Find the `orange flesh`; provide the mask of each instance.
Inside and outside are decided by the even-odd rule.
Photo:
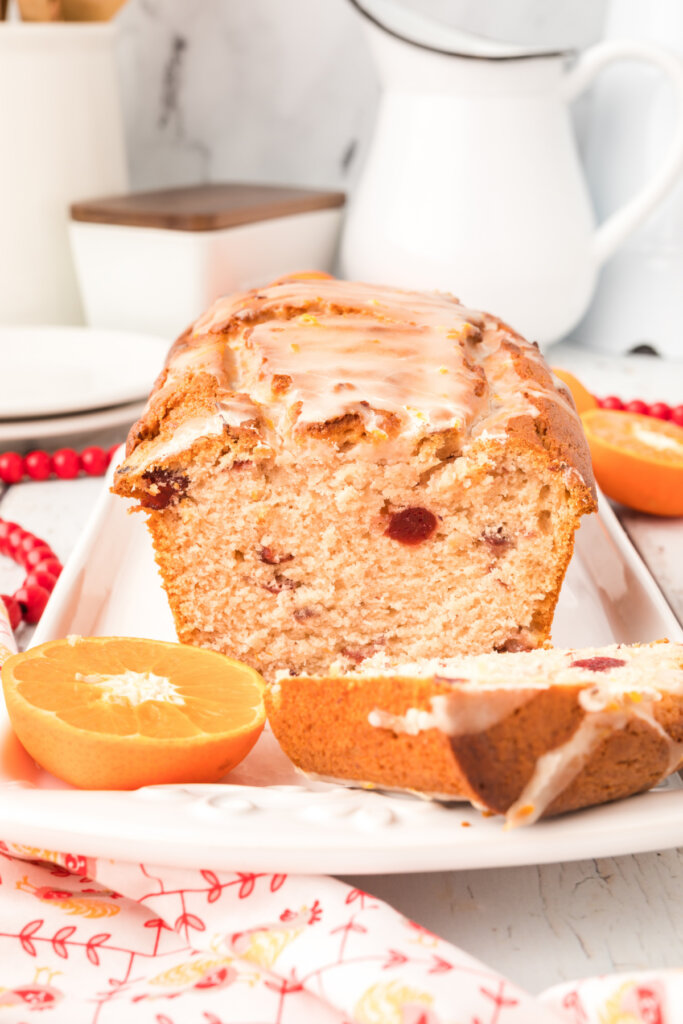
[[[260,734],[265,720],[262,697],[263,683],[256,671],[212,651],[175,644],[113,638],[78,638],[52,642],[9,659],[3,667],[3,685],[10,718],[21,742],[39,764],[73,784],[89,788],[129,788],[161,781],[214,781],[243,758]]]
[[[612,410],[593,410],[582,415],[582,420],[590,448],[596,480],[609,497],[637,510],[660,516],[683,516],[683,429],[674,424],[644,415]]]

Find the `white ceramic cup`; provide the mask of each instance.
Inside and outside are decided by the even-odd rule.
[[[80,23],[28,24],[0,22],[0,323],[82,323],[82,308],[68,239],[68,209],[70,202],[92,196],[127,191],[127,177],[123,127],[114,50],[116,28],[110,24]]]

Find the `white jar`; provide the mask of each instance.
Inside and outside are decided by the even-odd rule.
[[[144,193],[74,204],[72,211],[71,237],[87,322],[91,327],[135,330],[175,337],[221,295],[262,285],[288,273],[306,270],[333,270],[344,199],[343,194],[262,185],[216,184]]]
[[[114,50],[116,27],[105,23],[1,23],[0,31],[0,137],[3,141],[0,173],[0,323],[82,323],[82,309],[68,238],[68,204],[79,196],[125,191],[127,180],[123,127]]]

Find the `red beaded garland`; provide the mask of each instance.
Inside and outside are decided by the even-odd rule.
[[[30,624],[34,624],[38,622],[47,603],[50,596],[50,592],[44,588],[36,585],[20,587],[14,594],[14,598],[19,605],[21,609],[24,620]]]
[[[23,475],[23,460],[16,452],[7,452],[0,455],[0,480],[6,483],[11,484],[19,482]]]
[[[661,402],[656,402],[650,406],[649,413],[652,416],[664,420],[670,420],[672,409],[667,403]]]
[[[43,572],[48,573],[57,579],[62,571],[63,567],[57,558],[53,555],[49,558],[43,558],[34,566],[27,566],[27,568],[31,568],[32,572]]]
[[[599,408],[637,413],[672,422],[678,426],[683,427],[683,404],[672,407],[666,402],[656,402],[649,405],[641,399],[635,399],[625,403],[617,396],[612,395],[597,399]]]
[[[38,568],[27,574],[24,582],[24,586],[30,586],[37,585],[51,592],[57,582],[57,577],[44,569]]]
[[[7,536],[6,541],[7,553],[14,558],[16,554],[19,545],[25,534],[22,528],[15,525],[14,529]]]
[[[7,609],[12,629],[16,629],[22,619],[30,624],[36,623],[43,612],[62,567],[52,550],[46,542],[12,522],[0,519],[0,554],[5,555],[27,568],[28,572],[21,587],[12,595],[0,595]]]
[[[51,471],[51,466],[50,457],[43,451],[37,450],[29,453],[24,460],[24,469],[30,478],[37,481],[42,481],[49,478]]]
[[[8,556],[26,568],[27,574],[21,587],[12,595],[0,594],[8,613],[11,628],[16,629],[22,620],[32,624],[39,620],[62,569],[62,565],[48,544],[14,522],[0,519],[0,555]],[[31,451],[24,457],[13,451],[0,453],[0,482],[9,485],[18,483],[25,477],[35,481],[45,481],[53,474],[62,479],[72,479],[82,471],[89,476],[103,475],[119,445],[114,445],[108,452],[97,446],[89,446],[79,454],[71,448],[60,449],[51,456],[41,450]]]
[[[602,408],[612,410],[623,410],[624,406],[620,398],[616,396],[611,395],[599,400],[599,406]]]
[[[624,411],[645,415],[649,415],[649,407],[643,400],[632,400],[624,406]]]
[[[110,455],[100,447],[96,446],[92,446],[84,449],[81,454],[80,461],[82,468],[88,475],[95,476],[102,475],[105,471],[110,460]]]
[[[53,474],[62,479],[72,479],[78,476],[81,471],[90,476],[103,475],[120,445],[116,444],[107,451],[98,446],[87,446],[79,455],[74,449],[68,448],[59,449],[51,456],[44,451],[38,449],[28,453],[25,457],[11,451],[0,454],[0,483],[11,484],[19,483],[25,477],[37,481],[47,480]]]
[[[54,558],[54,554],[47,545],[41,542],[41,545],[33,548],[24,555],[21,560],[22,564],[28,569],[36,568],[45,561]]]
[[[56,451],[52,457],[52,466],[57,476],[62,479],[72,479],[77,476],[80,468],[80,463],[78,455],[73,449],[64,448]]]

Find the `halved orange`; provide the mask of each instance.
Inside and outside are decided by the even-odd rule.
[[[559,368],[553,367],[553,372],[568,388],[573,398],[577,411],[579,414],[598,407],[598,403],[596,399],[574,375],[567,371]]]
[[[683,516],[683,427],[645,415],[612,410],[598,409],[583,413],[582,420],[590,448],[594,471],[598,483],[607,496],[637,510],[660,516]]]
[[[256,671],[217,652],[174,643],[114,637],[71,637],[41,645],[7,659],[2,668],[2,683],[10,720],[22,745],[41,766],[67,782],[85,789],[131,789],[153,784],[218,781],[247,755],[264,727],[263,680]]]

